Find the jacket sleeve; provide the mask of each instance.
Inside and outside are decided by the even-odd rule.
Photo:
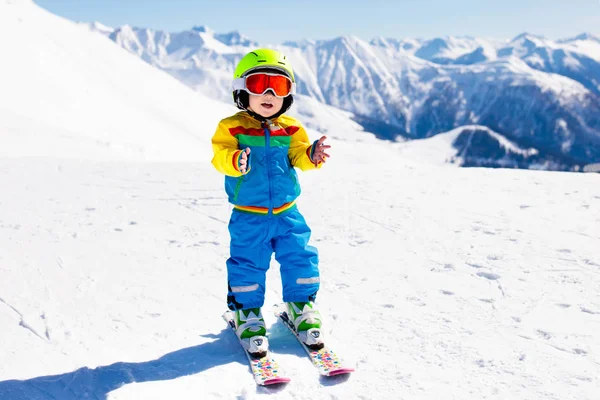
[[[212,161],[213,166],[220,172],[226,175],[234,177],[238,177],[242,175],[239,169],[239,165],[240,157],[242,152],[239,148],[239,144],[235,136],[231,135],[226,125],[222,122],[220,122],[212,139],[212,146],[214,154]]]
[[[312,169],[318,169],[322,167],[323,162],[313,163],[311,159],[316,141],[311,144],[309,141],[308,136],[305,130],[302,126],[298,126],[299,129],[292,135],[288,155],[292,165],[304,171]]]

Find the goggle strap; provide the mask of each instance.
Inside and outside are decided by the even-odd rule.
[[[242,78],[237,78],[233,80],[233,84],[232,86],[234,91],[237,90],[242,90],[246,89],[245,81],[245,77],[240,77]]]

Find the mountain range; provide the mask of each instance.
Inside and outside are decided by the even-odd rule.
[[[94,22],[89,28],[107,36],[116,43],[151,64],[167,72],[195,90],[224,101],[230,101],[231,74],[236,64],[245,53],[256,47],[274,47],[284,52],[292,62],[298,83],[298,92],[326,104],[351,112],[355,121],[380,138],[394,140],[427,138],[465,126],[480,125],[485,144],[471,150],[463,165],[497,167],[540,168],[554,170],[580,170],[584,165],[600,162],[600,39],[590,34],[583,34],[569,39],[553,40],[526,33],[507,41],[467,37],[449,37],[426,40],[375,38],[367,42],[352,35],[326,40],[305,40],[274,45],[262,45],[236,31],[220,34],[203,25],[186,31],[175,33],[123,26],[115,29]],[[532,150],[527,155],[510,153],[495,140],[499,136],[518,147]],[[458,153],[465,143],[453,143]]]

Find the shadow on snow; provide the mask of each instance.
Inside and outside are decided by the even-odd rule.
[[[101,400],[106,400],[109,393],[129,383],[170,380],[202,372],[216,366],[223,365],[233,362],[247,364],[241,350],[233,346],[239,346],[230,338],[231,333],[226,329],[217,335],[204,335],[204,337],[217,339],[215,341],[171,352],[155,360],[137,363],[118,362],[113,364],[92,369],[84,367],[72,372],[59,375],[42,376],[25,380],[10,380],[0,382],[0,400],[77,400],[85,398]]]

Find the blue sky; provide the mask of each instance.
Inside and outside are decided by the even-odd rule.
[[[262,44],[277,44],[287,40],[298,40],[306,38],[325,39],[351,34],[366,40],[379,36],[398,38],[409,37],[428,38],[451,35],[465,35],[504,39],[513,37],[522,32],[528,32],[545,36],[552,39],[574,36],[585,31],[600,35],[600,0],[594,0],[353,0],[340,1],[314,0],[291,1],[281,0],[260,0],[254,1],[222,0],[33,0],[39,5],[54,13],[75,21],[88,22],[97,21],[113,27],[126,24],[175,32],[185,30],[197,25],[205,25],[220,33],[236,30]]]

